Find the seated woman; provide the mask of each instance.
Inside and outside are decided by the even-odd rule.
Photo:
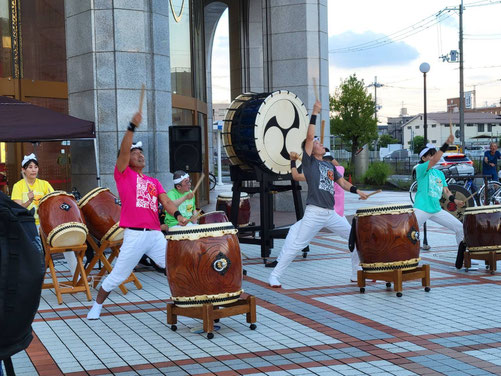
[[[23,179],[14,184],[12,191],[11,199],[18,204],[29,210],[34,208],[34,215],[35,223],[38,229],[40,225],[39,218],[37,211],[40,199],[44,197],[45,195],[54,191],[49,182],[37,178],[39,170],[39,163],[34,153],[24,157],[21,165]],[[68,265],[68,266],[72,276],[77,266],[76,255],[72,252],[64,252],[63,254]]]

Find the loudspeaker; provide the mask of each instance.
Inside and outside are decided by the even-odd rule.
[[[188,172],[202,172],[202,150],[201,127],[197,126],[169,126],[169,145],[170,167],[170,172],[173,173],[178,170],[182,170]]]

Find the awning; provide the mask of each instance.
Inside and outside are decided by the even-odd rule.
[[[96,137],[95,132],[95,126],[93,122],[79,119],[74,117],[56,112],[49,109],[13,99],[8,97],[0,96],[0,142],[26,142],[49,141],[80,139],[92,139]]]

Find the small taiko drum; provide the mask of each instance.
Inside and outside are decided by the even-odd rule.
[[[239,226],[244,226],[249,224],[251,211],[249,195],[244,192],[240,192],[240,198],[239,209],[237,222]],[[231,219],[231,210],[232,198],[233,192],[223,192],[218,194],[216,205],[216,210],[226,212],[227,217]]]
[[[355,215],[350,238],[354,235],[362,269],[367,272],[382,272],[400,269],[409,270],[417,267],[420,260],[419,256],[420,248],[418,223],[412,205],[386,205],[382,206],[359,209]]]
[[[44,196],[40,201],[38,211],[41,229],[47,238],[47,243],[53,247],[62,247],[79,246],[85,244],[88,231],[86,226],[80,209],[73,195],[68,194],[63,191],[55,191]]]
[[[464,238],[469,252],[480,253],[491,251],[496,251],[496,253],[501,253],[501,205],[493,205],[489,206],[471,207],[465,209],[463,221]]]
[[[190,226],[170,229],[166,236],[167,241],[166,260],[167,268],[166,272],[173,302],[180,307],[192,307],[210,303],[214,305],[228,304],[237,301],[243,291],[241,287],[242,283],[242,264],[239,243],[236,235],[237,231],[230,222]]]
[[[123,229],[119,226],[121,206],[121,201],[106,188],[97,187],[85,195],[79,202],[79,206],[84,216],[90,233],[101,242],[106,241],[115,241],[123,239]]]
[[[225,212],[223,211],[215,211],[213,212],[209,212],[202,215],[198,218],[198,224],[223,223],[225,223],[229,222],[228,218]]]

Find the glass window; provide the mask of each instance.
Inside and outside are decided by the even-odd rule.
[[[66,57],[65,34],[64,0],[49,1],[43,0],[24,0],[20,2],[21,6],[22,36],[22,52],[23,78],[36,80],[66,82]]]
[[[477,124],[478,130],[478,132],[484,132],[484,124]]]
[[[172,108],[172,125],[193,125],[194,121],[193,117],[194,115],[194,111],[190,110],[176,108]]]
[[[488,132],[492,132],[492,130],[493,124],[488,124]]]
[[[0,30],[1,46],[0,65],[0,77],[13,77],[12,68],[12,45],[10,28],[11,22],[9,8],[10,1],[4,0],[0,0]]]
[[[190,29],[190,0],[169,0],[170,6],[169,26],[170,48],[171,78],[171,87],[173,94],[177,94],[187,96],[193,96],[192,87],[191,38]]]
[[[415,129],[420,129],[420,126],[416,126]]]

